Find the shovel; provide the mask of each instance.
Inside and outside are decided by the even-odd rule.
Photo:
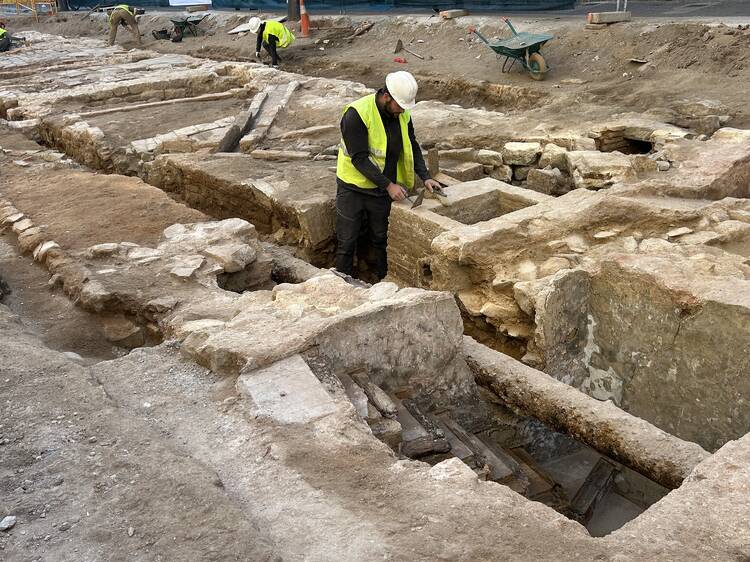
[[[404,51],[412,55],[413,55],[422,60],[424,60],[424,57],[410,50],[405,47],[402,40],[398,39],[394,52],[394,54],[400,53],[400,52]]]

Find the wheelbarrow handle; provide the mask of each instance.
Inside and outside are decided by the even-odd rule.
[[[472,26],[468,28],[469,33],[473,33],[479,37],[485,44],[490,45],[489,41],[473,26]]]
[[[509,18],[503,15],[502,20],[505,22],[512,32],[514,36],[517,36],[518,34],[511,22]]]

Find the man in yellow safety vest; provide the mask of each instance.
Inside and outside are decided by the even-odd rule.
[[[110,47],[114,44],[119,24],[130,29],[139,48],[142,44],[140,34],[135,16],[135,8],[124,4],[121,4],[112,9],[109,18],[109,43]]]
[[[256,49],[256,58],[260,58],[261,45],[270,54],[272,66],[277,69],[280,59],[277,52],[277,48],[288,48],[295,40],[294,34],[281,23],[275,20],[267,20],[262,22],[259,17],[252,17],[248,23],[251,32],[257,34]]]
[[[409,72],[399,71],[386,75],[385,87],[346,106],[340,125],[342,136],[337,161],[336,231],[337,235],[336,270],[347,275],[353,274],[353,258],[364,226],[367,230],[366,237],[375,253],[375,273],[380,280],[387,275],[387,246],[388,222],[392,201],[403,201],[414,186],[415,175],[420,176],[428,192],[441,185],[430,177],[419,144],[416,140],[409,110],[416,106],[417,82]]]

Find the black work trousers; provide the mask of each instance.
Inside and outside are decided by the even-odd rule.
[[[280,59],[277,52],[277,46],[275,41],[271,41],[269,42],[263,42],[262,45],[264,49],[268,52],[271,57],[271,62],[273,66],[278,66]]]
[[[343,273],[353,275],[353,261],[361,233],[366,235],[362,238],[368,241],[372,248],[375,259],[375,272],[379,280],[387,275],[387,247],[388,223],[391,206],[391,198],[387,196],[374,196],[358,192],[339,186],[337,190],[336,205],[336,230],[337,234],[336,269]],[[362,233],[363,225],[367,229],[366,233]]]
[[[11,43],[10,36],[7,34],[0,38],[0,52],[4,52],[9,50]]]

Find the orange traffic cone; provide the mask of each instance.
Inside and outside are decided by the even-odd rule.
[[[305,5],[304,0],[299,0],[300,6],[300,33],[301,37],[310,37],[310,22],[308,14]]]

